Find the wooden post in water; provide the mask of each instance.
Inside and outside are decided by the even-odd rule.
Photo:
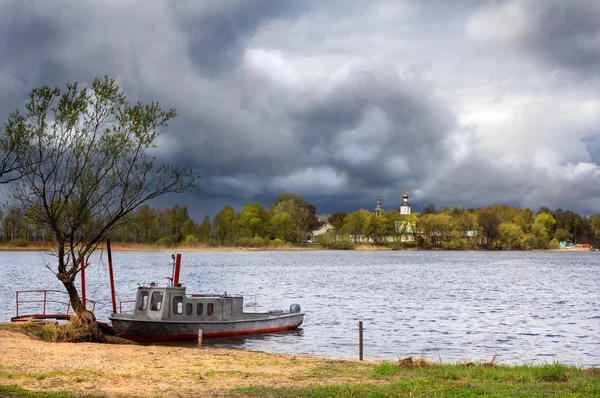
[[[358,322],[359,330],[359,360],[362,361],[363,359],[363,322],[361,321]]]
[[[107,240],[107,246],[108,260],[110,279],[110,283],[111,293],[112,303],[113,313],[117,313],[116,308],[115,288],[114,284],[113,269],[111,251],[110,240]]]
[[[203,331],[204,330],[200,329],[198,331],[198,348],[201,348],[202,346]]]
[[[86,295],[85,276],[85,260],[81,260],[81,287],[82,303],[84,308],[86,308]]]

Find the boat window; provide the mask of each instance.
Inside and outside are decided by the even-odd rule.
[[[197,315],[202,315],[203,313],[203,305],[202,303],[198,303],[197,305],[197,309],[196,311]]]
[[[186,303],[186,316],[191,316],[192,314],[192,303]]]
[[[143,291],[140,295],[140,298],[138,306],[138,310],[142,310],[140,311],[146,310],[147,306],[148,298],[148,293],[147,291]]]
[[[176,314],[182,314],[183,310],[183,297],[181,296],[175,296],[173,299],[173,313]]]
[[[207,306],[207,315],[209,316],[213,315],[213,303],[209,303]]]
[[[162,302],[163,296],[162,292],[153,292],[151,297],[151,301],[150,306],[151,310],[158,311],[162,308]]]

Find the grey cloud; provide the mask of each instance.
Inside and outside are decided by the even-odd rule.
[[[564,142],[574,121],[557,116],[556,107],[537,110],[538,100],[529,100],[523,113],[513,111],[522,97],[536,96],[536,85],[515,58],[561,66],[566,72],[551,76],[559,82],[548,85],[547,97],[565,98],[566,89],[577,110],[579,94],[573,86],[573,75],[583,70],[597,74],[598,48],[586,46],[597,32],[598,8],[593,2],[540,2],[521,8],[528,28],[501,43],[485,41],[486,49],[494,53],[492,69],[466,53],[463,26],[482,12],[477,1],[402,1],[314,2],[225,0],[217,2],[172,1],[136,2],[14,1],[4,1],[0,15],[0,118],[21,105],[30,89],[41,84],[87,83],[95,76],[107,74],[118,80],[131,100],[158,100],[163,106],[177,108],[179,115],[162,135],[159,158],[193,166],[202,174],[206,192],[202,199],[189,195],[165,198],[159,204],[185,203],[198,219],[202,212],[215,213],[226,204],[241,205],[258,199],[266,204],[283,191],[298,191],[317,205],[319,213],[374,207],[376,196],[381,196],[386,209],[398,207],[404,187],[410,191],[413,204],[460,205],[472,207],[498,202],[529,206],[554,205],[593,212],[598,192],[585,181],[595,181],[600,146],[593,137],[595,119],[590,118],[567,152]],[[533,144],[540,142],[540,148],[560,152],[569,161],[536,165]],[[536,129],[539,119],[553,127],[551,141]],[[544,80],[548,68],[531,67],[536,78]],[[527,134],[527,148],[520,148],[516,138]],[[519,162],[507,166],[501,159],[517,157]],[[599,96],[587,93],[591,109]],[[506,55],[505,48],[517,49],[518,57]],[[555,190],[565,189],[571,193],[560,198]],[[499,99],[493,103],[485,99],[491,93]],[[480,117],[466,122],[469,111]],[[489,140],[505,133],[507,140]],[[506,126],[506,131],[497,132],[497,125]],[[507,101],[513,108],[502,108]],[[454,106],[464,102],[472,106]]]
[[[491,35],[492,41],[508,42],[510,46],[519,50],[528,56],[534,55],[554,68],[569,68],[597,76],[600,63],[600,4],[594,0],[574,0],[570,1],[550,0],[519,1],[507,0],[492,3],[484,3],[473,15],[475,24],[478,18],[482,18],[480,29],[502,31]],[[487,33],[481,32],[485,38]],[[485,26],[485,22],[492,22]]]

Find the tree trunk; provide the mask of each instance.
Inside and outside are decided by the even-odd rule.
[[[73,280],[62,280],[61,280],[69,295],[71,304],[74,310],[82,324],[83,328],[81,338],[83,341],[96,342],[103,342],[104,338],[102,333],[99,329],[96,320],[95,315],[84,307],[74,282]]]

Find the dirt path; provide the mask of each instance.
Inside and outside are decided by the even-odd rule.
[[[176,347],[79,343],[54,343],[44,342],[20,333],[0,329],[0,384],[18,386],[22,388],[44,391],[66,391],[78,394],[104,394],[109,397],[117,396],[162,397],[233,396],[241,395],[230,391],[234,388],[253,385],[274,386],[305,386],[315,382],[313,368],[350,361],[336,361],[322,358],[232,350],[185,348]],[[330,383],[353,382],[348,379],[338,379],[330,379]]]

